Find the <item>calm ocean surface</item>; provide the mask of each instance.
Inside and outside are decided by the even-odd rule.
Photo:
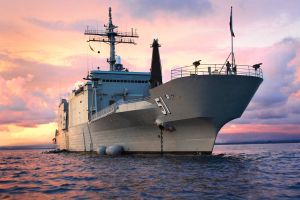
[[[246,145],[216,145],[213,156],[175,156],[141,155],[112,157],[70,153],[66,154],[42,154],[42,150],[30,150],[0,151],[0,199],[120,199],[300,199],[300,143],[296,144],[268,144]]]

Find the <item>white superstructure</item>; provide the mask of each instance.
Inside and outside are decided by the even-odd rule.
[[[115,37],[137,37],[136,32],[127,33],[113,32],[117,26],[113,26],[110,12],[107,28],[105,32],[87,30],[86,34],[93,37],[88,41],[108,42],[111,46],[111,55],[108,60],[111,71],[92,70],[86,78],[87,82],[72,92],[67,101],[64,98],[59,106],[58,128],[55,138],[58,148],[73,151],[96,151],[101,146],[121,145],[126,153],[157,153],[161,152],[174,153],[188,153],[211,154],[219,130],[228,122],[241,116],[264,78],[259,64],[251,66],[246,65],[214,64],[201,64],[197,60],[192,66],[176,68],[171,71],[171,81],[162,84],[161,69],[158,39],[154,40],[152,46],[153,50],[152,57],[151,72],[131,72],[122,65],[120,57],[114,57],[114,44],[118,41]],[[126,43],[134,43],[134,40],[118,40]],[[102,40],[103,36],[108,38]]]

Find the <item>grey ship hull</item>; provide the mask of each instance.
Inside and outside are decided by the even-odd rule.
[[[95,120],[72,127],[59,138],[58,144],[61,149],[67,149],[71,151],[97,151],[99,146],[122,145],[127,153],[156,153],[161,151],[161,142],[159,125],[164,126],[163,137],[163,151],[169,153],[211,153],[213,149],[216,137],[223,125],[232,120],[241,116],[261,83],[263,79],[258,77],[234,75],[235,76],[215,75],[209,76],[191,76],[175,79],[150,90],[150,98],[144,101],[128,103],[119,105],[115,112]]]

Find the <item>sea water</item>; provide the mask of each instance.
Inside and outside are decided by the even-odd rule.
[[[296,144],[266,144],[244,145],[216,145],[213,154],[209,156],[139,155],[130,155],[114,157],[77,153],[43,154],[41,150],[18,150],[0,151],[0,199],[134,199],[300,199],[300,143]]]

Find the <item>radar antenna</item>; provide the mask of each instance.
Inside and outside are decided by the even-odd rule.
[[[86,42],[101,42],[106,43],[110,45],[110,58],[107,59],[107,61],[110,65],[110,71],[114,71],[117,70],[114,66],[116,62],[115,55],[115,45],[118,44],[123,43],[132,44],[136,44],[133,38],[138,38],[138,36],[136,30],[131,29],[131,32],[119,32],[115,29],[119,26],[115,26],[112,22],[111,7],[109,7],[109,21],[107,25],[103,26],[106,27],[106,31],[98,30],[91,30],[87,27],[84,34],[89,36],[89,38]]]

